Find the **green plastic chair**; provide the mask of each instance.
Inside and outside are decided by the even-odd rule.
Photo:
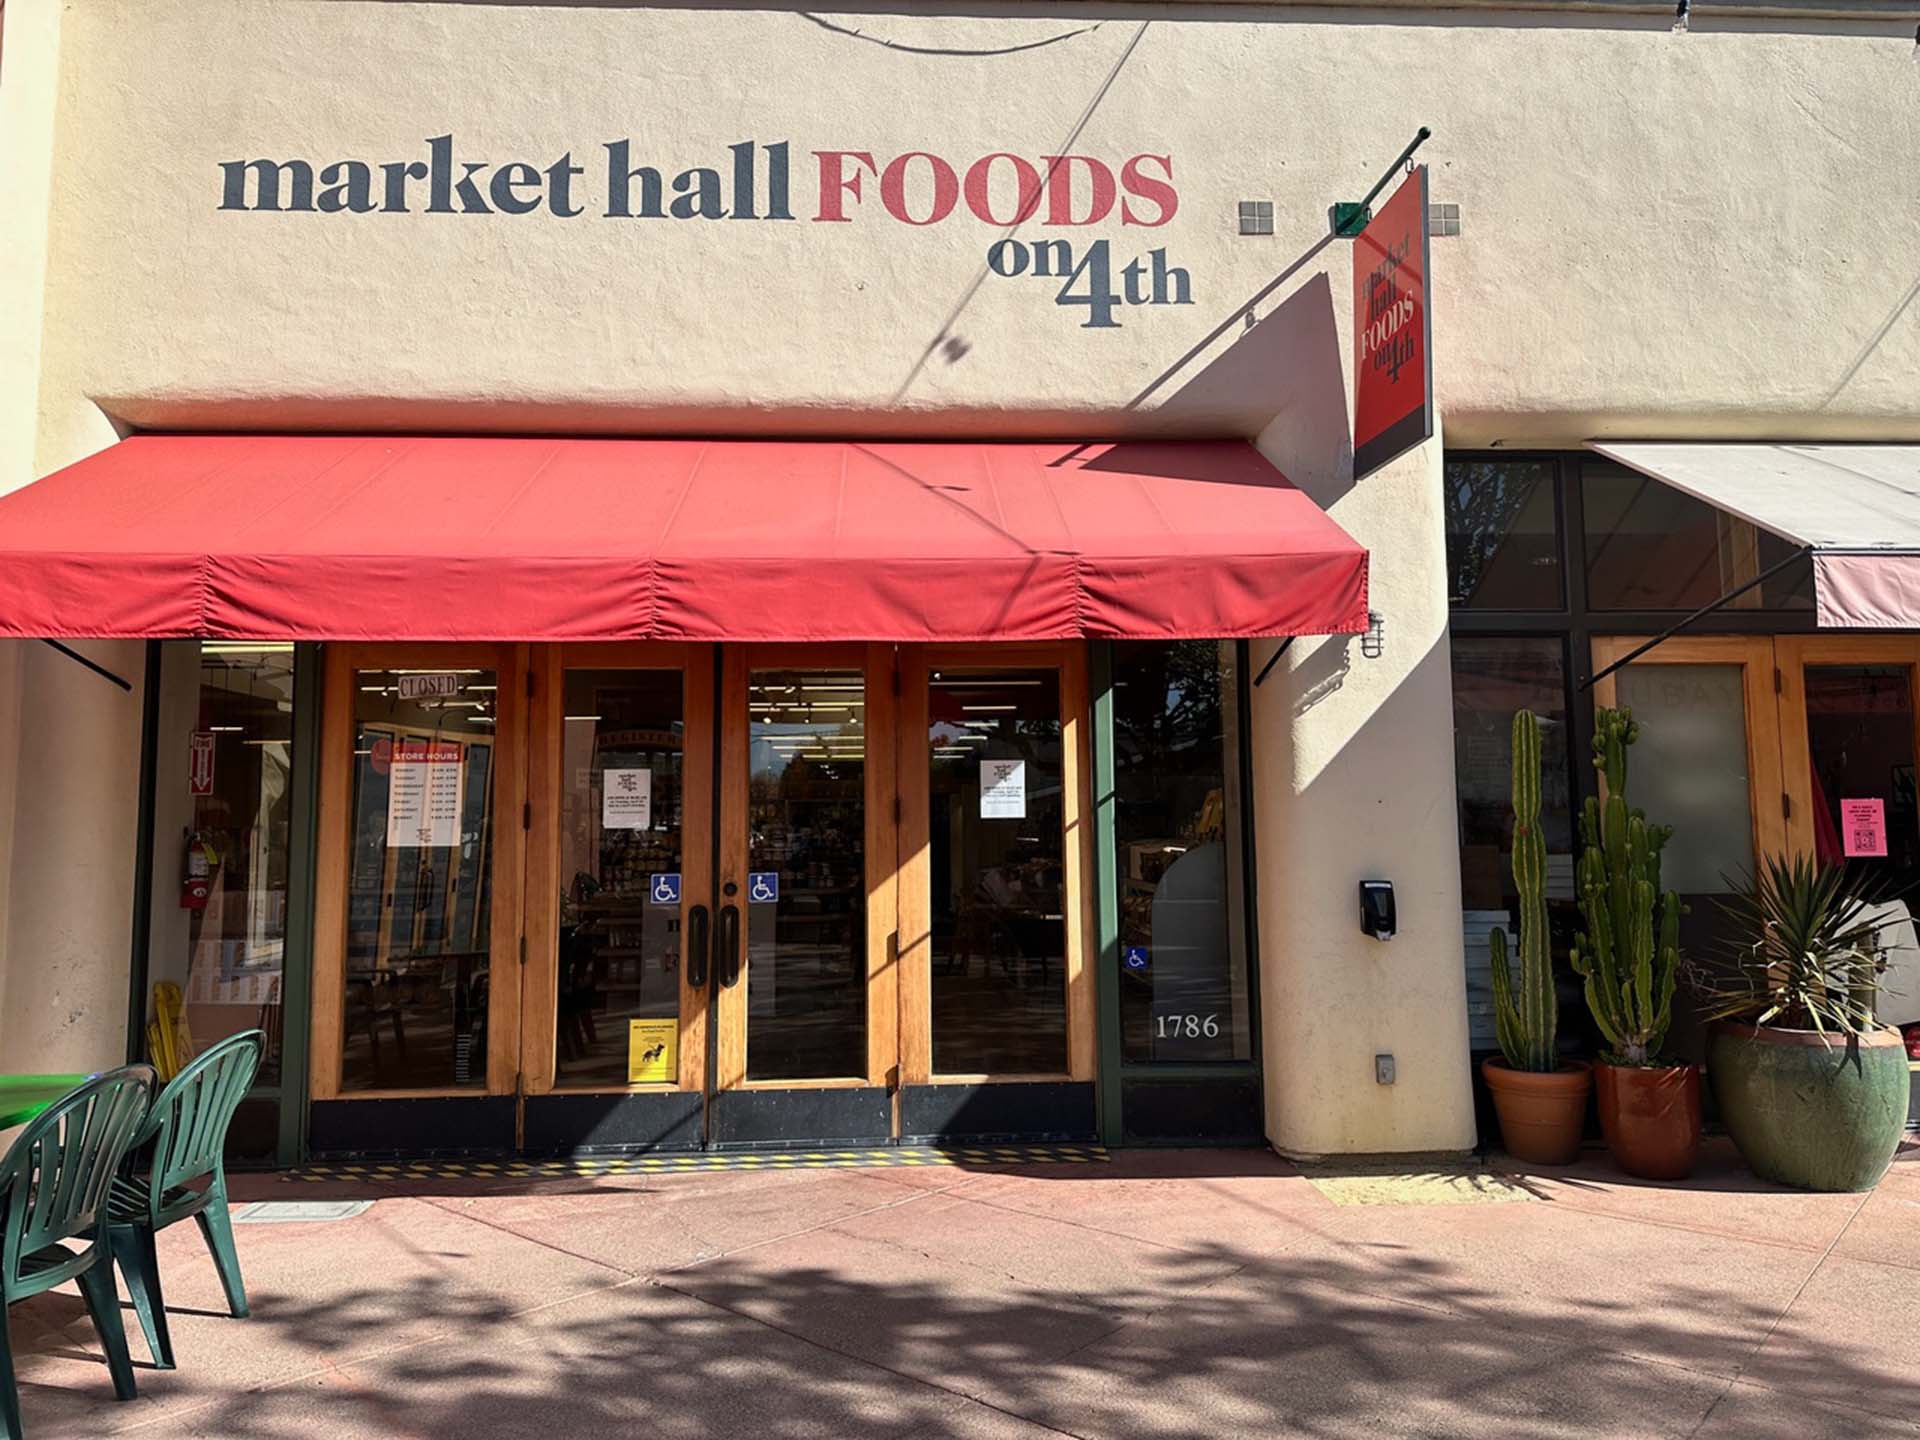
[[[23,1433],[7,1321],[10,1305],[71,1280],[77,1282],[102,1343],[117,1399],[134,1399],[135,1383],[114,1282],[107,1207],[114,1178],[145,1116],[155,1077],[151,1067],[136,1064],[97,1075],[75,1088],[27,1126],[0,1161],[0,1313],[0,1431],[10,1440],[22,1440]]]
[[[245,1318],[249,1311],[229,1217],[224,1162],[225,1140],[233,1115],[250,1088],[264,1053],[265,1035],[258,1029],[237,1034],[212,1046],[171,1080],[154,1100],[112,1191],[109,1208],[111,1246],[157,1368],[175,1368],[154,1242],[158,1231],[190,1217],[196,1220],[213,1259],[233,1317]]]

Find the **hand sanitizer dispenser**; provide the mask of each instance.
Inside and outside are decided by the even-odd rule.
[[[1392,882],[1383,880],[1364,880],[1359,883],[1361,930],[1375,940],[1386,941],[1394,938],[1397,923],[1394,891]]]

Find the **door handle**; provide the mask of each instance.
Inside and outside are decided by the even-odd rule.
[[[720,909],[720,946],[718,980],[720,986],[730,988],[738,981],[741,967],[739,911],[737,905],[727,904]]]
[[[691,908],[689,919],[690,926],[688,968],[687,975],[689,986],[697,989],[705,986],[708,978],[710,946],[710,916],[706,906],[697,905]]]

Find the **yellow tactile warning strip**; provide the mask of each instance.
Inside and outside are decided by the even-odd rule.
[[[1466,1167],[1416,1171],[1394,1170],[1341,1170],[1303,1167],[1303,1174],[1316,1189],[1337,1205],[1446,1205],[1529,1201],[1540,1197],[1512,1178],[1485,1170]]]
[[[540,1160],[507,1159],[392,1161],[307,1164],[285,1174],[286,1180],[314,1182],[403,1182],[414,1179],[531,1179],[722,1171],[863,1168],[999,1166],[1062,1163],[1105,1163],[1110,1157],[1104,1148],[1094,1145],[1057,1145],[1053,1146],[885,1147],[766,1152],[702,1152]]]

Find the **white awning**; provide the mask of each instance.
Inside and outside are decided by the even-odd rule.
[[[1811,551],[1818,624],[1825,628],[1920,628],[1920,445],[1634,442],[1590,442],[1590,449]]]

